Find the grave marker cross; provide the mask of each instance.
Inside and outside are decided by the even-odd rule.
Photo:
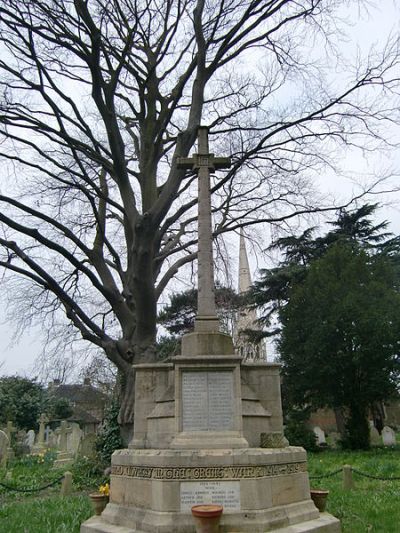
[[[13,422],[8,420],[6,428],[5,427],[4,431],[6,434],[10,443],[11,443],[12,438],[12,434],[16,432],[18,430],[13,426]]]
[[[49,421],[48,417],[44,414],[42,413],[39,418],[39,425],[38,440],[38,444],[39,446],[43,446],[45,437],[45,426]]]
[[[62,420],[60,427],[55,432],[60,434],[60,443],[59,447],[61,452],[66,452],[67,450],[67,435],[73,431],[72,427],[67,427],[67,422],[66,420]]]
[[[229,168],[231,164],[230,158],[222,157],[216,157],[209,152],[208,135],[208,128],[201,125],[198,129],[198,153],[190,157],[178,157],[177,162],[178,168],[195,170],[198,174],[198,306],[195,324],[195,331],[219,331],[219,323],[216,313],[214,286],[213,254],[212,245],[212,228],[210,182],[210,171],[223,168]]]

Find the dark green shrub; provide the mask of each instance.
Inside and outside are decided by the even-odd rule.
[[[307,415],[300,411],[291,411],[286,420],[285,431],[285,435],[291,445],[296,446],[301,446],[308,451],[318,451],[317,438],[314,433],[307,425],[308,413]]]
[[[109,465],[111,461],[111,455],[115,450],[123,448],[123,445],[120,432],[120,428],[118,422],[119,404],[117,400],[113,399],[105,414],[105,419],[101,429],[97,436],[96,443],[96,448],[101,462],[105,465]]]

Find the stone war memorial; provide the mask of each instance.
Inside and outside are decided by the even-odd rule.
[[[219,531],[251,533],[274,531],[284,533],[307,532],[340,532],[340,521],[325,512],[320,514],[310,498],[306,453],[302,448],[290,446],[284,437],[280,393],[279,365],[265,362],[245,363],[235,353],[231,336],[220,332],[215,306],[211,219],[210,172],[231,165],[229,160],[209,153],[207,128],[199,127],[198,153],[191,158],[178,158],[178,166],[197,171],[199,204],[198,223],[198,308],[194,331],[183,336],[181,354],[168,362],[136,365],[134,436],[129,448],[114,452],[112,459],[110,502],[100,516],[93,517],[81,525],[81,533],[99,532],[118,533],[195,533],[195,527],[191,512],[192,505],[218,503],[223,509]]]

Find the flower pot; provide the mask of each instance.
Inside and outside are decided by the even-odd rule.
[[[224,509],[221,505],[205,504],[203,505],[196,505],[191,508],[192,514],[194,518],[196,529],[196,533],[219,533],[219,528],[220,518]]]
[[[311,495],[311,499],[312,499],[316,507],[318,508],[319,512],[323,512],[325,511],[329,490],[317,489],[311,489],[310,491]]]
[[[109,496],[99,493],[92,493],[88,495],[90,499],[95,513],[95,515],[101,515],[102,512],[105,508],[109,500]]]

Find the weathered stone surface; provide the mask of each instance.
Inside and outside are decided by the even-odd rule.
[[[96,449],[95,451],[96,435],[93,433],[91,433],[82,438],[82,439],[79,446],[78,455],[82,456],[83,457],[91,457],[95,455]]]
[[[181,351],[183,356],[210,356],[214,355],[217,356],[226,355],[230,356],[234,355],[234,350],[232,338],[230,336],[220,332],[216,333],[202,332],[197,331],[192,333],[187,334],[182,337],[182,342]]]
[[[396,434],[394,430],[390,427],[389,426],[385,426],[382,430],[381,434],[384,446],[392,446],[396,445]]]
[[[382,443],[381,438],[378,431],[373,424],[372,420],[370,423],[370,440],[371,446],[380,446]]]
[[[224,371],[217,370],[213,371],[182,371],[182,431],[219,431],[226,430],[230,431],[234,429],[234,408],[233,371]]]
[[[25,444],[29,449],[31,452],[34,445],[35,439],[35,433],[33,429],[32,429],[28,431],[25,440]]]
[[[4,467],[7,463],[8,455],[8,451],[10,444],[8,437],[4,431],[0,430],[0,466]]]
[[[317,444],[320,445],[325,445],[326,443],[325,432],[318,426],[317,426],[313,428],[313,431],[317,438]]]

